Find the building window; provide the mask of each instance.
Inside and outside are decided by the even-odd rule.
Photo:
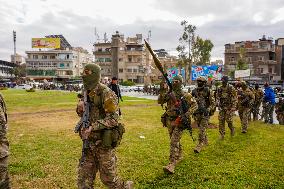
[[[235,61],[235,57],[229,57],[229,62],[234,62]]]
[[[123,73],[123,69],[119,69],[119,73]]]
[[[111,58],[105,58],[105,62],[111,62],[112,61]]]
[[[44,55],[43,54],[42,59],[47,59],[47,57],[48,56]]]
[[[263,68],[260,68],[260,73],[263,73]]]
[[[127,69],[127,72],[132,73],[132,69]]]
[[[98,52],[102,52],[102,48],[98,48]]]
[[[269,73],[272,73],[272,68],[269,68]]]
[[[138,72],[138,69],[133,69],[133,72],[136,73]]]
[[[246,57],[246,61],[248,62],[252,62],[252,57]]]
[[[132,62],[132,57],[129,56],[128,58],[128,62]]]
[[[66,57],[66,59],[69,59],[69,54],[67,54]]]
[[[50,59],[55,59],[55,57],[56,56],[52,55],[51,54]]]
[[[260,61],[264,61],[264,56],[258,56],[258,60]]]
[[[38,59],[38,55],[33,55],[33,59]]]

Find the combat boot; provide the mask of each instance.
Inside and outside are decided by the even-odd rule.
[[[194,152],[196,153],[200,153],[201,150],[203,146],[203,143],[200,143],[195,147]]]
[[[126,181],[126,182],[124,186],[125,189],[133,189],[134,187],[134,182],[132,181]]]
[[[175,165],[171,163],[169,164],[168,165],[163,167],[163,171],[168,174],[174,174]]]

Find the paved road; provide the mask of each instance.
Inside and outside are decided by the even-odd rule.
[[[122,96],[127,96],[141,98],[149,99],[153,100],[157,100],[158,97],[153,95],[147,95],[141,92],[122,92]],[[274,124],[279,124],[278,119],[277,121],[275,111],[273,116],[274,118]],[[260,113],[262,110],[261,108]]]

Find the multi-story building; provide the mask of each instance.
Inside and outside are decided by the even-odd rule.
[[[12,70],[18,65],[7,61],[1,60],[0,61],[0,77],[3,78],[7,78],[5,79],[12,78],[14,77],[13,71]]]
[[[225,72],[229,72],[236,69],[237,63],[240,58],[240,49],[243,48],[245,49],[245,58],[248,64],[251,71],[251,75],[267,80],[280,80],[280,70],[276,68],[278,68],[278,64],[276,60],[275,45],[271,39],[266,39],[264,35],[263,38],[258,41],[247,41],[235,42],[235,44],[225,44]]]
[[[93,55],[89,54],[88,51],[80,47],[71,47],[70,45],[67,47],[62,47],[59,49],[42,50],[40,49],[38,50],[26,51],[27,57],[26,62],[27,78],[31,78],[35,80],[44,80],[42,79],[50,80],[55,79],[60,80],[64,80],[74,78],[80,76],[83,70],[84,65],[92,63],[93,59]]]
[[[14,55],[11,55],[11,62],[19,65],[21,64],[25,64],[26,62],[25,63],[25,58],[22,56],[18,54]]]
[[[278,70],[280,70],[281,78],[282,81],[284,81],[284,38],[280,38],[275,41],[276,47],[276,60],[279,64],[278,65]]]
[[[132,81],[136,83],[144,83],[145,79],[146,79],[147,75],[146,69],[149,68],[150,55],[146,51],[142,42],[142,34],[136,34],[136,37],[129,37],[124,40],[124,35],[119,34],[117,31],[116,34],[112,35],[112,39],[111,42],[98,42],[94,44],[94,49],[95,61],[101,66],[102,70],[102,77],[106,77],[110,78],[114,76],[118,77],[120,81],[124,81],[128,80]]]

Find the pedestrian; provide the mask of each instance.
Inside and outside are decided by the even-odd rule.
[[[275,104],[276,103],[275,100],[275,94],[273,90],[269,85],[267,82],[264,85],[265,89],[264,90],[264,101],[266,105],[265,108],[266,108],[265,110],[264,119],[265,123],[273,124],[273,116]]]
[[[238,85],[240,88],[237,94],[238,94],[238,111],[241,122],[241,132],[243,133],[247,133],[249,115],[250,115],[251,108],[253,104],[254,98],[255,98],[253,93],[248,87],[245,81],[240,82]]]
[[[284,125],[284,99],[281,97],[279,97],[279,101],[275,106],[275,111],[277,116],[277,120],[278,120],[280,125]]]
[[[118,103],[119,101],[123,102],[123,101],[120,88],[118,84],[118,79],[117,77],[113,77],[111,81],[108,86],[113,92],[114,90],[114,92],[118,98]],[[121,115],[121,110],[119,107],[119,115]]]
[[[83,141],[89,141],[83,144],[89,144],[84,146],[82,156],[78,168],[78,189],[94,189],[94,181],[97,173],[99,172],[102,183],[111,189],[126,189],[133,188],[133,181],[123,181],[117,174],[117,158],[115,153],[115,149],[121,140],[124,129],[123,125],[118,122],[118,100],[116,95],[105,85],[99,82],[101,75],[99,66],[95,64],[87,64],[84,69],[82,78],[84,87],[85,98],[89,103],[89,119],[90,123],[88,128],[82,128],[79,133]],[[84,115],[84,111],[87,111],[85,104],[79,102],[77,106],[77,114],[80,116]]]
[[[195,88],[192,92],[192,96],[196,99],[198,107],[196,111],[194,113],[194,118],[197,123],[199,131],[198,143],[194,150],[195,153],[200,153],[200,152],[204,146],[208,145],[208,140],[207,136],[206,131],[210,117],[211,116],[213,115],[216,108],[215,100],[213,91],[212,91],[206,86],[207,80],[203,77],[198,77],[197,80],[197,88]]]
[[[7,116],[7,111],[4,99],[2,95],[0,93],[0,188],[3,189],[10,189],[9,177],[8,172],[8,165],[9,147],[9,143],[6,135],[7,133],[7,121],[8,123]]]
[[[235,132],[235,128],[233,125],[233,117],[235,113],[237,104],[237,93],[235,89],[232,85],[228,84],[229,78],[228,76],[224,75],[221,80],[222,81],[222,85],[217,89],[216,98],[219,111],[219,117],[218,115],[219,123],[219,127],[220,139],[223,140],[225,135],[225,120],[228,124],[228,128],[229,127],[231,136],[234,136]]]
[[[188,129],[186,123],[190,124],[190,115],[197,109],[197,105],[195,99],[188,93],[182,91],[182,77],[178,75],[173,78],[172,83],[172,87],[173,87],[172,91],[169,91],[162,81],[161,86],[160,93],[158,97],[158,103],[162,105],[166,104],[165,108],[166,112],[162,115],[161,120],[164,127],[167,127],[170,139],[170,149],[169,164],[163,168],[164,172],[167,173],[173,174],[176,166],[182,159],[182,147],[180,141],[182,134],[185,129]],[[183,115],[181,114],[182,112],[180,111],[184,104],[181,103],[185,103],[189,107]],[[182,119],[187,119],[184,123]]]

